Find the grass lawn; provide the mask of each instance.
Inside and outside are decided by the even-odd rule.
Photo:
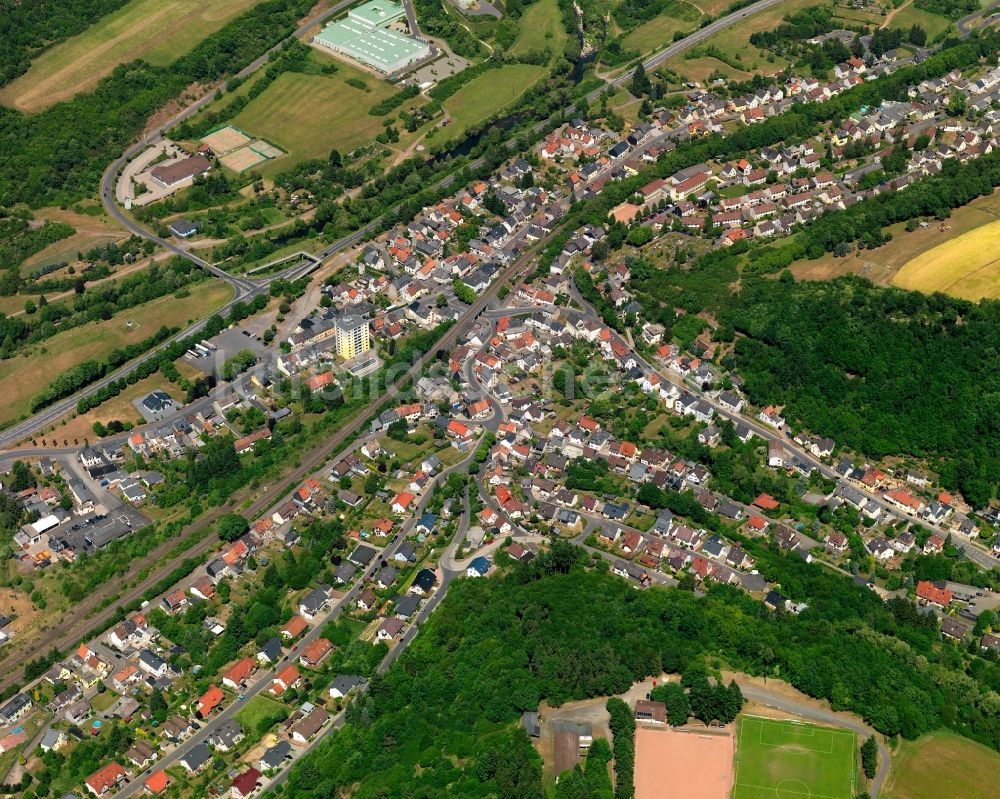
[[[119,64],[141,58],[155,65],[169,64],[190,50],[203,39],[220,29],[232,18],[255,5],[260,0],[216,0],[209,4],[197,0],[132,0],[123,7],[100,20],[81,33],[43,53],[32,64],[28,71],[0,91],[0,103],[27,111],[36,111],[92,87]]]
[[[815,0],[785,0],[713,35],[700,44],[700,48],[715,47],[741,65],[739,69],[710,57],[687,60],[681,55],[667,60],[666,66],[689,79],[704,82],[714,70],[718,70],[735,79],[746,80],[756,71],[766,75],[775,74],[787,65],[786,61],[750,45],[749,39],[754,32],[773,29],[779,25],[787,14],[821,4]],[[695,3],[698,7],[704,8],[703,4]]]
[[[915,24],[920,25],[927,32],[928,42],[951,25],[950,21],[945,17],[917,8],[916,8],[912,0],[909,5],[900,9],[890,21],[889,26],[895,29],[909,29]]]
[[[163,325],[183,327],[190,322],[204,317],[220,307],[232,297],[232,291],[228,284],[217,279],[194,285],[190,296],[180,299],[170,295],[116,314],[112,319],[65,331],[36,345],[22,355],[0,363],[0,393],[5,399],[0,417],[0,423],[9,423],[28,412],[31,398],[45,387],[54,375],[90,358],[101,359],[115,348],[148,338]],[[126,320],[133,320],[132,328],[127,328]]]
[[[272,717],[282,709],[287,710],[286,706],[275,700],[261,694],[257,694],[247,702],[245,706],[235,714],[236,720],[248,731],[255,735],[257,734],[257,725],[265,718]]]
[[[94,409],[80,416],[64,417],[64,422],[54,428],[53,435],[61,439],[73,439],[94,438],[93,426],[96,421],[105,424],[113,420],[129,421],[135,424],[146,424],[131,401],[139,399],[154,390],[161,389],[180,401],[184,399],[183,394],[178,387],[165,379],[161,373],[157,372],[130,385],[125,391]],[[181,360],[175,363],[182,375],[189,376],[185,369],[194,369]]]
[[[939,731],[922,737],[915,741],[904,741],[893,759],[889,777],[881,793],[888,799],[936,799],[943,796],[952,799],[978,799],[990,794],[989,784],[995,784],[996,776],[1000,771],[1000,754],[982,745],[950,732]]]
[[[959,297],[973,300],[1000,297],[1000,219],[981,226],[938,245],[914,258],[903,266],[893,279],[893,284],[902,288],[930,293],[940,291]]]
[[[63,222],[71,225],[77,230],[73,235],[52,244],[25,260],[21,267],[22,274],[27,275],[35,273],[42,267],[61,262],[71,263],[76,261],[79,253],[85,252],[95,247],[124,237],[124,232],[118,224],[113,222],[105,215],[94,216],[56,208],[47,208],[33,212],[36,218],[44,221]]]
[[[451,97],[444,101],[444,106],[451,120],[450,125],[442,132],[447,139],[458,137],[468,129],[497,113],[513,103],[533,84],[546,73],[546,68],[542,66],[519,64],[509,64],[498,69],[490,70],[469,82]]]
[[[635,50],[644,55],[667,46],[673,39],[674,32],[681,31],[688,33],[696,28],[701,16],[698,9],[686,2],[680,2],[655,18],[639,26],[624,37],[623,45],[626,50]]]
[[[305,159],[326,158],[334,147],[345,153],[371,141],[383,130],[383,121],[421,103],[419,98],[403,105],[388,117],[375,117],[367,112],[372,105],[396,93],[397,89],[388,83],[342,62],[337,62],[337,71],[333,74],[284,73],[237,115],[231,123],[252,134],[271,141],[289,153],[257,168],[263,176],[272,176]],[[347,79],[362,81],[367,87],[367,91],[348,85]],[[325,56],[314,52],[310,58],[328,63]]]
[[[857,753],[854,733],[805,723],[751,716],[745,716],[739,721],[735,775],[732,799],[798,799],[812,796],[827,799],[854,799]]]
[[[109,690],[102,693],[97,693],[91,701],[91,704],[95,711],[99,713],[107,710],[118,700],[118,694]]]
[[[698,8],[706,15],[716,17],[724,14],[732,4],[732,0],[691,0],[692,4]]]
[[[520,35],[510,50],[511,55],[521,55],[525,53],[547,49],[553,55],[560,53],[567,38],[557,0],[538,0],[525,11],[520,21]]]

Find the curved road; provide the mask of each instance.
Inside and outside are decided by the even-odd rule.
[[[236,302],[245,301],[266,290],[271,282],[279,278],[294,280],[305,276],[320,262],[334,253],[353,246],[378,230],[386,216],[379,217],[358,230],[332,243],[315,255],[316,261],[297,265],[269,278],[258,280],[232,275],[181,247],[156,235],[133,220],[120,209],[114,199],[114,183],[123,165],[143,149],[162,140],[162,131],[189,118],[214,99],[214,91],[194,102],[159,129],[132,145],[102,175],[100,192],[105,211],[132,233],[157,244],[169,252],[189,260],[232,285],[235,293],[233,299],[218,312],[225,315]],[[92,395],[113,381],[123,377],[139,364],[155,356],[159,350],[155,350],[133,361],[72,396],[60,401],[0,433],[0,447],[9,446],[54,422],[73,409],[81,398]],[[775,5],[782,0],[761,0],[757,3],[718,20],[660,51],[642,63],[647,70],[655,68],[668,59],[703,41],[712,35],[742,20],[746,17]],[[312,27],[352,4],[353,0],[343,0],[330,9],[299,27],[293,37],[302,39]],[[281,42],[238,73],[237,77],[244,78],[266,63],[271,53],[282,46]],[[200,330],[204,324],[204,319],[186,329],[162,346]],[[446,188],[454,182],[455,176],[450,174],[432,185],[435,190]],[[596,100],[607,88],[602,86],[586,95],[588,103]],[[480,169],[486,162],[481,156],[466,165],[472,170]],[[536,124],[531,130],[537,134],[552,122],[552,117]],[[631,78],[627,73],[609,84],[618,88]],[[516,148],[516,138],[507,142],[508,150]],[[572,107],[563,110],[564,114],[573,112]],[[393,215],[399,210],[398,206],[392,210]]]
[[[888,773],[890,765],[890,754],[881,737],[871,728],[866,725],[830,711],[824,710],[805,702],[799,702],[755,684],[737,680],[744,697],[776,709],[791,713],[818,722],[851,730],[864,738],[874,735],[879,751],[879,763],[876,775],[870,782],[868,791],[872,799],[876,799]]]
[[[218,542],[218,537],[212,533],[164,561],[179,542],[176,538],[163,543],[146,556],[130,564],[129,572],[114,583],[96,591],[74,607],[74,619],[66,619],[49,629],[39,638],[32,642],[32,651],[15,663],[0,664],[0,689],[21,678],[21,665],[31,658],[54,647],[63,651],[78,642],[82,635],[81,620],[86,619],[87,631],[109,625],[116,617],[118,608],[140,600],[146,592],[187,558],[207,554]],[[495,299],[501,287],[520,277],[532,263],[531,253],[526,251],[501,273],[433,347],[429,349],[379,397],[374,398],[319,447],[307,454],[300,465],[290,474],[281,478],[247,508],[232,508],[227,505],[214,509],[203,517],[185,534],[189,537],[228,510],[237,510],[247,518],[253,519],[288,495],[294,485],[315,471],[336,451],[367,424],[376,409],[401,395],[403,388],[415,380],[440,351],[448,352],[457,344],[459,337]],[[101,608],[112,591],[145,569],[149,571],[147,577],[115,598],[113,605]],[[33,457],[36,451],[27,450],[15,453],[21,457]],[[551,233],[536,245],[542,248],[556,233]]]
[[[964,39],[968,37],[972,30],[981,28],[987,25],[992,19],[992,12],[995,11],[1000,4],[1000,0],[994,0],[989,5],[974,12],[956,22],[956,29],[960,37]],[[979,22],[973,28],[972,24],[974,21]]]

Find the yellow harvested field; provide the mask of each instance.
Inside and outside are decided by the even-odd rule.
[[[937,291],[972,300],[1000,297],[1000,220],[982,226],[941,244],[919,255],[906,263],[893,279],[893,284],[902,288],[929,293]]]
[[[206,3],[195,0],[132,0],[123,7],[100,20],[81,33],[45,51],[34,61],[27,72],[0,90],[0,103],[29,112],[34,112],[91,88],[119,64],[141,59],[155,65],[169,64],[190,50],[203,39],[222,28],[230,20],[256,4],[261,0],[216,0]]]

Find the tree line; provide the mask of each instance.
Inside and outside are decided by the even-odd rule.
[[[732,587],[713,585],[702,598],[678,589],[654,588],[639,592],[576,547],[558,541],[528,564],[502,565],[501,574],[489,580],[458,581],[412,643],[385,675],[373,678],[368,694],[352,703],[344,729],[331,734],[292,769],[285,792],[292,799],[335,795],[348,786],[363,784],[364,797],[408,793],[434,799],[447,796],[541,796],[538,762],[517,722],[522,711],[535,710],[543,699],[553,706],[580,699],[621,694],[636,681],[664,672],[696,675],[708,658],[756,675],[781,676],[808,695],[830,700],[836,710],[854,710],[884,734],[914,737],[943,725],[1000,748],[1000,714],[996,696],[963,674],[950,657],[934,659],[932,647],[941,645],[916,635],[913,646],[905,641],[915,621],[851,581],[778,551],[766,565],[768,579],[778,579],[785,592],[803,591],[811,606],[799,615],[768,612],[760,602]],[[618,734],[633,718],[630,710],[611,703],[615,758],[627,764],[628,752],[618,746],[632,737]],[[515,794],[508,774],[517,768],[523,776]],[[712,684],[699,678],[690,680],[692,687]]]

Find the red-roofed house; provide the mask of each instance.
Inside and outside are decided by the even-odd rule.
[[[899,490],[889,491],[884,494],[885,499],[903,510],[913,513],[921,511],[925,504],[919,499],[908,492]]]
[[[235,691],[244,687],[247,679],[253,674],[256,669],[256,664],[253,658],[248,656],[243,658],[236,663],[225,672],[222,679],[223,684]]]
[[[300,662],[303,666],[310,667],[316,667],[323,659],[329,655],[333,648],[331,642],[324,638],[318,638],[305,647],[300,657]]]
[[[103,796],[116,788],[119,784],[127,779],[127,773],[123,767],[116,762],[111,762],[87,778],[85,782],[86,787],[96,796]]]
[[[401,514],[405,513],[412,503],[415,497],[412,493],[404,491],[396,495],[391,504],[391,508],[394,513]]]
[[[224,694],[221,689],[216,686],[212,685],[208,689],[203,696],[198,699],[196,706],[196,711],[200,718],[205,718],[211,714],[215,709],[219,707],[224,698]]]
[[[769,523],[765,518],[757,515],[750,515],[747,526],[752,531],[756,533],[764,532],[767,528]]]
[[[145,780],[144,787],[146,791],[151,794],[156,795],[163,793],[169,787],[170,781],[168,776],[165,770],[159,770],[151,775]]]
[[[766,493],[762,493],[754,500],[753,505],[761,509],[761,510],[770,511],[777,509],[780,505],[780,503],[770,495]]]
[[[943,609],[948,607],[952,600],[952,592],[946,588],[941,587],[930,581],[925,580],[919,582],[916,588],[916,596],[926,604],[931,604]]]
[[[301,615],[294,615],[285,623],[281,629],[281,635],[286,638],[293,639],[299,636],[307,627],[307,622]]]
[[[270,691],[274,695],[279,696],[289,689],[293,689],[298,686],[301,680],[301,676],[297,668],[294,664],[290,664],[277,674],[273,681]]]
[[[256,768],[251,768],[233,778],[231,789],[231,797],[234,799],[245,799],[253,794],[260,787],[261,773]]]

